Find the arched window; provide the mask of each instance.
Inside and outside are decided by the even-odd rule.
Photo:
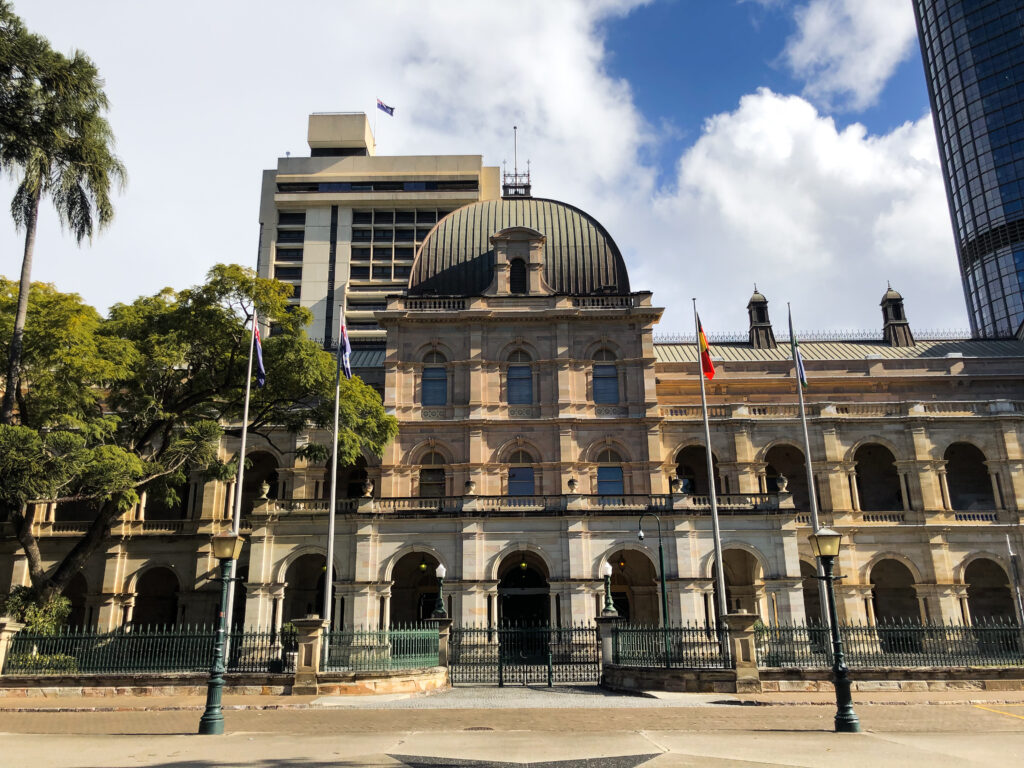
[[[432,351],[424,357],[424,365],[422,379],[422,406],[442,406],[447,404],[447,370],[444,366],[446,359],[440,352]]]
[[[610,350],[601,349],[594,355],[593,376],[593,399],[596,404],[619,404],[618,368],[614,363],[615,355]]]
[[[529,496],[535,493],[534,459],[526,450],[515,450],[509,458],[508,491],[508,496]]]
[[[597,469],[597,495],[622,495],[624,491],[623,471],[621,466],[622,458],[617,452],[609,448],[605,448],[599,454],[596,461],[600,465]]]
[[[524,294],[528,293],[527,268],[525,263],[522,259],[516,258],[509,261],[509,287],[510,293],[517,294]]]
[[[423,467],[419,474],[419,497],[424,498],[433,498],[444,497],[446,488],[445,477],[445,460],[438,452],[430,451],[421,459],[420,463]]]
[[[533,404],[532,371],[529,354],[521,350],[514,350],[509,357],[509,365],[507,373],[507,395],[509,404]]]

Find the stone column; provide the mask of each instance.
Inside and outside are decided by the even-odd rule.
[[[736,693],[758,693],[762,691],[757,664],[754,631],[754,625],[758,617],[752,614],[726,614],[723,619],[729,631],[730,650],[736,675]]]
[[[320,669],[322,637],[326,622],[317,615],[312,615],[302,619],[295,619],[291,622],[296,627],[298,644],[295,674],[292,690],[292,695],[318,695],[317,677]]]
[[[435,619],[431,618],[426,621],[437,626],[439,639],[438,654],[438,665],[446,668],[450,666],[450,656],[449,649],[451,629],[453,622],[451,618],[439,619]]]
[[[18,622],[9,616],[0,616],[0,670],[2,670],[13,638],[25,625]]]
[[[949,493],[947,472],[945,466],[947,462],[935,462],[940,465],[936,471],[939,481],[942,506],[943,510],[948,511],[952,510],[951,498]]]
[[[597,632],[601,650],[601,659],[602,669],[601,682],[604,682],[604,668],[614,663],[613,648],[613,629],[620,622],[620,617],[616,616],[599,616],[595,619],[597,626]]]

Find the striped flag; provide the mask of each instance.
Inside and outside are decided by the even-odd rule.
[[[343,315],[339,324],[338,364],[339,370],[343,371],[346,378],[350,380],[353,376],[351,366],[351,347]]]
[[[256,362],[256,378],[257,386],[261,388],[265,386],[266,380],[266,372],[263,359],[261,340],[255,316],[254,315],[253,322],[254,345]]]
[[[698,342],[701,370],[704,377],[710,380],[714,378],[715,370],[706,336],[704,332],[698,315],[697,319],[698,331]]]
[[[806,389],[809,386],[802,356],[799,347],[799,343],[794,332],[793,328],[791,310],[789,313],[789,328],[792,354],[792,358],[795,364],[796,376],[802,388]]]

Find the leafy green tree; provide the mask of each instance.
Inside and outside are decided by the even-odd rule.
[[[104,114],[109,104],[97,69],[83,52],[75,50],[68,57],[52,50],[44,38],[28,32],[7,1],[0,0],[0,114],[0,168],[19,178],[11,209],[16,228],[26,231],[16,312],[14,316],[0,417],[0,423],[12,424],[23,379],[21,367],[35,239],[41,200],[49,196],[63,225],[73,234],[79,244],[112,220],[111,186],[123,187],[126,169],[112,151],[114,137]]]
[[[218,449],[223,433],[240,431],[249,341],[248,322],[255,307],[261,318],[275,318],[275,333],[264,340],[267,386],[252,389],[249,429],[271,441],[311,426],[331,427],[335,376],[334,358],[304,334],[309,311],[287,306],[291,287],[235,265],[214,266],[204,284],[177,293],[171,289],[112,308],[108,319],[100,318],[74,294],[61,294],[45,284],[31,287],[24,359],[28,385],[24,394],[27,423],[0,426],[0,517],[7,516],[26,555],[33,587],[44,602],[63,591],[70,580],[110,536],[110,526],[147,491],[148,496],[173,503],[174,488],[197,469],[225,479],[234,475],[239,457],[221,461]],[[385,414],[377,393],[358,379],[342,380],[339,463],[351,464],[364,452],[380,455],[397,432],[396,419]],[[33,530],[35,505],[28,502],[37,498],[90,502],[97,510],[95,519],[55,567],[47,569]],[[13,322],[13,285],[0,282],[0,329]],[[327,446],[305,447],[309,455],[326,455]],[[51,320],[46,308],[52,308],[60,317]]]

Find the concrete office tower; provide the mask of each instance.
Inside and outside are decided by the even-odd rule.
[[[1013,335],[1024,321],[1024,0],[914,0],[914,6],[967,304],[973,335],[988,337]]]
[[[405,291],[418,245],[445,214],[466,204],[499,197],[498,168],[483,166],[481,155],[377,156],[374,137],[365,113],[313,113],[308,120],[309,157],[279,157],[277,168],[263,171],[260,213],[261,235],[258,269],[260,276],[277,278],[295,286],[293,303],[311,309],[314,319],[307,332],[330,349],[336,344],[339,314],[344,312],[351,342],[356,350],[384,350],[385,333],[377,324],[372,313],[386,308],[385,296]]]

